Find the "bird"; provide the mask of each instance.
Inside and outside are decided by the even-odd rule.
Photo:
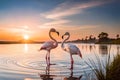
[[[62,39],[64,39],[62,43],[61,44],[61,48],[65,51],[69,53],[70,53],[71,64],[71,68],[69,69],[73,69],[74,60],[73,59],[72,55],[77,55],[81,57],[82,59],[82,55],[81,52],[77,46],[73,44],[70,43],[65,45],[63,44],[70,38],[70,34],[71,33],[67,32],[63,35],[62,34]],[[63,38],[66,36],[66,39]]]
[[[51,28],[49,31],[49,36],[52,40],[53,41],[48,41],[44,43],[43,44],[39,50],[39,51],[44,50],[48,51],[47,52],[46,57],[46,61],[47,65],[51,65],[50,62],[50,52],[51,50],[56,48],[58,45],[58,44],[57,40],[52,37],[52,32],[57,34],[59,37],[59,33],[58,30],[57,32],[55,28]]]

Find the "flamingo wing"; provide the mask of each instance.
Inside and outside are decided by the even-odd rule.
[[[54,42],[52,41],[48,41],[44,43],[43,44],[41,48],[42,49],[49,49],[47,50],[52,49],[53,45],[54,47]]]
[[[77,46],[72,44],[68,44],[67,46],[69,46],[67,48],[71,54],[74,54],[72,55],[76,54],[80,51],[78,47]]]

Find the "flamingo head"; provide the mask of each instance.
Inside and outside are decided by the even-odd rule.
[[[62,40],[66,34],[68,37],[70,34],[71,33],[67,32],[63,35],[62,36]]]
[[[56,32],[59,37],[59,32],[55,30],[57,29],[53,28],[52,28],[51,27],[50,32]]]

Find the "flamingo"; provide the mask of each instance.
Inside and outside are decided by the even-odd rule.
[[[81,57],[82,59],[82,55],[79,49],[76,45],[72,44],[70,44],[64,45],[64,43],[70,38],[70,34],[71,33],[67,32],[63,35],[62,34],[62,39],[64,39],[61,45],[61,48],[65,51],[69,53],[70,53],[71,63],[71,68],[69,69],[73,69],[74,60],[73,59],[72,55],[77,55]],[[67,36],[65,40],[64,37],[64,36]]]
[[[59,37],[59,32],[57,31],[55,30],[57,29],[51,28],[49,32],[49,37],[54,41],[48,41],[44,43],[43,44],[39,51],[42,50],[46,50],[47,52],[46,57],[46,61],[47,65],[51,65],[50,62],[50,52],[51,50],[56,48],[58,45],[58,41],[57,43],[56,39],[54,39],[51,35],[52,32],[58,33],[57,34]]]

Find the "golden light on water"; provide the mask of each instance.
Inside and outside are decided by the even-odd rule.
[[[27,52],[28,52],[28,44],[24,44],[24,51]]]

